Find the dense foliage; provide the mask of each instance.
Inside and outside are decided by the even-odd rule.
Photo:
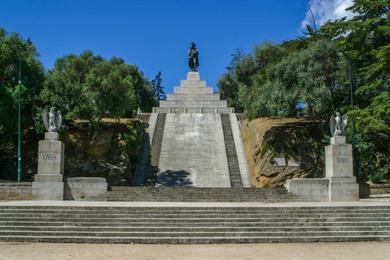
[[[246,113],[252,118],[262,116],[291,116],[302,115],[320,118],[324,123],[324,129],[327,128],[328,119],[332,113],[338,110],[349,115],[348,138],[354,144],[355,154],[359,162],[360,175],[377,182],[385,178],[390,178],[390,96],[389,92],[390,82],[390,0],[356,0],[350,9],[355,15],[351,20],[341,19],[333,22],[329,22],[317,30],[308,27],[307,36],[279,44],[266,43],[255,48],[253,54],[236,53],[218,84],[222,97],[226,98],[229,104]],[[354,102],[351,106],[351,85]]]
[[[23,129],[27,129],[33,125],[33,119],[40,105],[39,94],[45,79],[43,67],[37,58],[37,53],[34,47],[29,40],[24,40],[16,33],[7,34],[4,29],[0,29],[0,172],[12,168],[16,170],[16,153],[17,113],[18,95],[20,92],[22,113],[21,120]],[[22,71],[20,80],[24,85],[18,85],[19,77],[19,71]]]
[[[152,107],[156,105],[157,101],[153,94],[151,83],[145,78],[140,70],[134,65],[129,65],[119,58],[114,58],[107,60],[87,50],[80,55],[68,55],[58,59],[52,69],[46,72],[39,60],[35,47],[30,40],[25,40],[16,33],[8,33],[0,27],[0,179],[16,175],[17,113],[18,95],[20,90],[22,131],[26,137],[27,131],[38,133],[43,131],[41,116],[42,110],[48,110],[51,106],[55,106],[61,110],[65,120],[82,119],[87,119],[96,124],[104,117],[116,118],[121,117],[133,117],[139,107],[144,111],[150,111]],[[23,158],[31,151],[23,151]],[[21,76],[19,85],[19,71]],[[29,141],[24,138],[25,144]],[[25,171],[27,166],[23,165]]]
[[[125,64],[123,60],[119,58],[114,58],[105,61],[102,57],[93,55],[91,51],[85,51],[80,56],[74,55],[69,55],[58,59],[55,64],[53,69],[48,72],[44,87],[41,93],[41,98],[46,106],[56,105],[62,110],[66,119],[77,119],[75,118],[89,119],[95,121],[103,117],[131,117],[139,106],[143,111],[148,111],[156,102],[153,96],[150,82],[146,80],[136,66]]]

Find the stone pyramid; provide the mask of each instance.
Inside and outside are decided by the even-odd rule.
[[[227,107],[227,102],[220,99],[219,94],[213,93],[213,89],[207,86],[206,81],[200,80],[200,76],[199,72],[187,72],[187,79],[181,81],[180,86],[174,87],[174,94],[167,94],[167,100],[161,101],[159,107],[154,108],[153,112],[158,113],[233,113],[235,109]]]

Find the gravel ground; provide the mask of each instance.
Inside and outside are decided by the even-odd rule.
[[[232,259],[236,260],[241,259],[270,259],[274,260],[278,259],[289,260],[330,260],[335,259],[368,260],[386,260],[390,259],[390,241],[386,242],[333,243],[300,243],[278,244],[245,244],[197,245],[154,245],[132,244],[128,245],[90,244],[67,244],[35,243],[0,243],[0,260],[11,260],[18,259],[39,260],[64,259],[68,260],[79,259],[84,260],[129,259],[133,260],[135,259],[150,260],[155,259],[178,260],[189,259],[198,260],[202,259],[225,260]]]

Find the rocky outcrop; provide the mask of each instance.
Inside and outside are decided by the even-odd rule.
[[[311,119],[299,118],[258,118],[250,121],[246,119],[240,120],[240,129],[252,183],[255,187],[275,187],[282,186],[288,179],[304,177],[323,177],[323,146],[321,141],[323,138],[323,132],[321,128],[320,122]]]
[[[143,131],[142,123],[137,120],[123,120],[119,121],[109,120],[104,120],[98,125],[93,127],[87,122],[77,121],[67,126],[62,138],[66,146],[65,153],[65,177],[104,177],[110,185],[130,185],[132,180],[132,175],[135,169],[137,156],[142,144],[143,138]]]
[[[88,121],[83,120],[69,121],[65,122],[64,127],[60,134],[60,138],[65,144],[65,164],[64,177],[104,177],[110,185],[131,185],[132,179],[136,164],[139,151],[142,145],[145,125],[140,120],[134,119],[123,119],[119,120],[111,119],[102,119],[101,122],[93,125]],[[23,180],[28,182],[32,180],[37,171],[37,147],[38,141],[43,139],[43,134],[37,134],[32,130],[25,132],[24,136],[22,164],[23,168]],[[4,175],[1,179],[13,180],[16,175],[16,165],[13,170],[9,175]]]

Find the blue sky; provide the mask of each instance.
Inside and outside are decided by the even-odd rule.
[[[185,77],[187,70],[187,52],[190,42],[196,42],[200,53],[200,70],[202,79],[207,80],[208,84],[216,89],[216,83],[230,61],[232,53],[239,49],[249,52],[257,45],[267,40],[277,43],[301,35],[301,27],[307,16],[307,0],[154,0],[96,0],[92,1],[84,0],[0,0],[0,27],[4,27],[9,32],[18,32],[25,38],[30,38],[37,48],[45,68],[50,69],[57,58],[72,53],[78,54],[87,49],[106,58],[117,56],[123,58],[128,63],[136,64],[150,80],[158,71],[162,72],[163,84],[168,93]],[[324,0],[332,2],[341,0]]]

